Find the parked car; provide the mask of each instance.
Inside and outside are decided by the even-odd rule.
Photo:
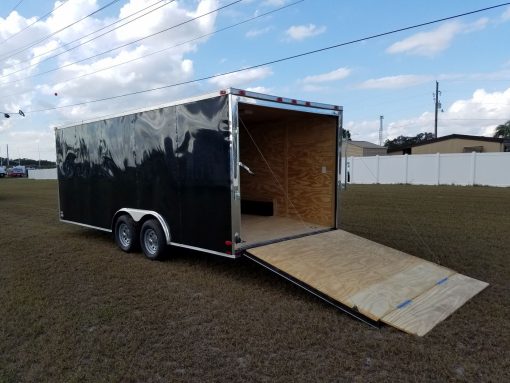
[[[9,174],[10,177],[25,177],[26,175],[26,171],[25,166],[13,166]]]
[[[0,166],[0,178],[2,178],[6,176],[7,174],[5,166]]]

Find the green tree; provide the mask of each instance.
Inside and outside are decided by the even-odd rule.
[[[424,132],[418,134],[415,136],[399,136],[392,140],[387,139],[384,144],[385,147],[391,148],[410,145],[422,142],[433,139],[434,137],[433,133]]]
[[[497,138],[510,138],[510,120],[505,123],[497,126],[495,129],[494,137]]]
[[[351,135],[350,131],[346,129],[342,129],[342,137],[345,141],[345,139],[349,141],[351,140]]]

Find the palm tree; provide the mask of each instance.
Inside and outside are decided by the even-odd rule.
[[[497,138],[510,138],[510,120],[505,123],[497,126],[495,129],[494,137]]]

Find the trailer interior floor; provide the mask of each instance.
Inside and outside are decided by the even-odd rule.
[[[315,224],[288,217],[270,216],[266,216],[243,214],[241,218],[241,237],[243,241],[241,247],[246,248],[254,244],[262,243],[274,240],[287,238],[322,231],[331,228]]]

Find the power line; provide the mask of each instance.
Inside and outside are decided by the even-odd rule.
[[[244,0],[237,0],[230,3],[220,7],[216,9],[174,25],[159,31],[146,36],[110,49],[94,55],[73,62],[42,72],[22,78],[6,82],[1,85],[5,85],[22,81],[27,79],[44,75],[49,73],[54,72],[67,67],[89,60],[125,47],[147,39],[189,23],[194,21],[198,19],[219,11],[243,1]],[[89,42],[98,38],[110,32],[106,32],[83,43]],[[128,24],[128,22],[122,25]],[[79,47],[77,46],[71,49]],[[1,78],[6,76],[1,76]]]
[[[21,0],[6,14],[9,15],[18,8],[18,6],[25,0]]]
[[[56,7],[49,12],[42,16],[36,19],[35,21],[28,25],[24,28],[10,36],[6,39],[1,41],[0,44],[2,44],[6,42],[21,33],[28,29],[39,21],[44,19],[50,15],[69,1],[70,0],[62,0],[62,2]]]
[[[341,47],[401,32],[418,28],[425,26],[474,14],[510,5],[510,2],[483,8],[472,11],[459,14],[409,26],[360,38],[297,54],[242,68],[218,74],[210,75],[195,79],[161,86],[127,93],[88,101],[42,109],[34,110],[25,113],[34,113],[43,112],[94,103],[116,99],[175,87],[208,80],[215,78],[242,72],[270,65],[292,60],[303,57],[327,51]]]
[[[81,78],[88,76],[110,69],[117,67],[167,51],[174,48],[187,44],[233,28],[249,22],[269,15],[283,10],[292,6],[294,6],[305,1],[306,0],[300,0],[275,9],[257,15],[239,22],[196,37],[162,49],[116,64],[90,72],[70,78],[64,81],[60,81],[51,85],[63,84]],[[11,94],[4,96],[0,96],[0,99],[6,98],[31,92],[31,90]]]
[[[38,65],[53,58],[57,57],[65,53],[75,49],[108,33],[110,33],[119,28],[144,16],[161,8],[174,2],[176,0],[171,0],[156,8],[143,14],[128,22],[110,30],[103,34],[94,38],[81,43],[73,47],[67,49],[55,55],[51,56],[22,68],[4,75],[0,77],[1,78],[9,76]],[[56,50],[60,49],[64,46],[72,44],[109,27],[135,15],[147,9],[152,7],[157,4],[168,0],[160,0],[130,15],[116,21],[110,24],[78,38],[66,43],[61,46],[51,49],[43,53],[34,56],[26,60],[21,61],[16,64],[17,65],[27,62],[33,61],[34,59],[45,55]]]
[[[110,2],[78,20],[40,39],[16,51],[12,51],[7,54],[7,56],[1,57],[0,60],[5,60],[15,56],[20,53],[25,51],[36,45],[61,32],[92,16],[97,13],[98,13],[112,5],[120,1],[121,0],[112,0]]]

